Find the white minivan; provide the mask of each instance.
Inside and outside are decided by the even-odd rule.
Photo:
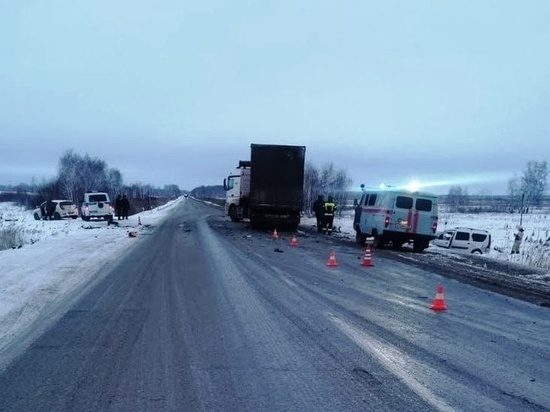
[[[394,189],[364,189],[361,198],[355,202],[354,228],[356,232],[356,242],[364,245],[368,237],[373,237],[372,244],[374,248],[379,248],[391,243],[394,249],[399,249],[404,243],[412,243],[414,252],[421,252],[429,246],[429,242],[435,238],[438,219],[438,207],[437,196],[423,192]]]
[[[463,227],[457,227],[457,228],[446,230],[438,235],[433,241],[434,246],[475,254],[485,254],[490,251],[491,241],[491,236],[489,232],[485,230],[475,229]]]

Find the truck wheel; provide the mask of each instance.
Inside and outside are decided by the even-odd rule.
[[[231,205],[229,209],[229,214],[231,221],[235,222],[239,221],[237,214],[237,211],[235,206],[233,205]]]
[[[392,248],[395,250],[401,250],[401,249],[403,245],[404,244],[398,241],[393,241],[392,244]]]
[[[366,235],[361,232],[360,229],[356,229],[356,243],[363,246],[366,242]]]

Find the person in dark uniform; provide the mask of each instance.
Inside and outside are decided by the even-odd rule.
[[[119,194],[116,199],[115,202],[115,213],[119,221],[120,219],[121,221],[122,214],[122,210],[121,212],[122,206],[122,196]]]
[[[54,218],[55,211],[56,207],[55,203],[50,200],[49,200],[46,205],[46,212],[47,220],[53,220]]]
[[[315,215],[316,219],[317,231],[318,233],[322,233],[323,220],[324,212],[324,197],[323,195],[319,195],[317,199],[313,204],[312,209]]]
[[[128,215],[130,207],[129,201],[126,195],[123,195],[122,199],[121,200],[121,209],[122,219],[128,219]]]
[[[332,235],[334,215],[337,209],[337,207],[332,196],[329,196],[327,201],[323,205],[324,212],[323,219],[323,234]]]

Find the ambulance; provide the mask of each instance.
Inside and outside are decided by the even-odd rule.
[[[412,244],[414,252],[422,252],[428,247],[431,240],[435,239],[438,220],[438,207],[437,196],[424,192],[403,190],[394,188],[376,189],[366,189],[362,187],[363,191],[360,200],[356,200],[354,220],[354,227],[357,243],[364,245],[368,239],[374,248],[381,248],[390,244],[395,249],[399,249],[406,243]]]

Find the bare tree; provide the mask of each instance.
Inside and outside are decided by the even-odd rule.
[[[351,186],[352,181],[347,175],[347,171],[343,169],[336,169],[332,162],[324,165],[320,171],[312,164],[306,163],[304,183],[304,203],[307,209],[311,211],[311,205],[318,195],[333,196],[338,205],[343,206],[346,202],[346,197],[347,189]],[[342,212],[342,206],[338,210]]]
[[[113,196],[122,192],[123,182],[122,174],[119,170],[114,168],[110,168],[107,172],[107,189],[109,193]]]
[[[515,174],[508,182],[508,192],[510,200],[510,207],[512,210],[518,208],[521,203],[522,192],[521,191],[521,185],[519,177]]]
[[[174,184],[170,184],[172,185],[165,185],[163,190],[166,195],[171,198],[176,198],[176,197],[180,196],[181,192],[178,186]],[[153,191],[150,192],[153,193]]]
[[[352,179],[347,176],[347,171],[343,169],[336,170],[336,175],[334,181],[334,191],[333,191],[336,203],[342,206],[346,204],[348,188],[352,185]],[[339,213],[343,212],[343,207],[339,207]]]
[[[308,162],[306,162],[304,174],[304,197],[303,201],[304,207],[307,211],[311,211],[312,205],[317,196],[323,193],[320,187],[320,182],[319,171],[315,166]]]
[[[451,186],[447,195],[447,199],[452,211],[457,212],[461,206],[466,206],[468,203],[468,192],[466,187],[456,186]]]
[[[522,195],[525,195],[525,205],[539,205],[542,198],[548,187],[547,178],[548,173],[546,161],[536,162],[538,161],[530,161],[528,162],[521,178],[521,187]]]
[[[62,156],[59,161],[58,180],[64,197],[77,203],[79,196],[80,180],[79,178],[78,169],[83,159],[71,149],[66,151]]]

